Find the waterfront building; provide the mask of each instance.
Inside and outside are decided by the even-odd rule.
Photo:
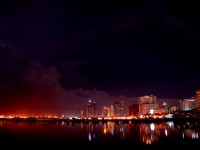
[[[184,100],[180,100],[180,109],[184,111],[193,110],[194,109],[196,104],[196,100],[194,99],[182,99]]]
[[[88,101],[87,112],[87,117],[96,117],[97,116],[96,109],[97,109],[96,106],[96,102],[92,102],[91,100]]]
[[[120,100],[116,102],[113,104],[114,110],[114,116],[119,117],[123,116],[127,116],[128,114],[128,107],[129,106],[125,105],[125,101],[122,99],[120,99]]]
[[[153,114],[156,109],[158,109],[158,104],[156,96],[152,95],[148,96],[143,96],[139,97],[139,113],[140,115],[149,114]]]
[[[102,117],[110,117],[110,108],[108,107],[102,107]]]
[[[110,110],[110,116],[113,117],[115,116],[114,107],[115,106],[111,105]]]
[[[173,113],[179,110],[180,108],[174,105],[170,106],[168,108],[168,113]]]
[[[200,108],[200,89],[198,90],[196,90],[196,108]]]

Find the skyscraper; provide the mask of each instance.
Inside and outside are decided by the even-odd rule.
[[[182,99],[184,100],[180,100],[180,109],[184,111],[193,110],[195,107],[195,99]]]
[[[102,107],[102,117],[110,117],[110,108],[108,107]]]
[[[96,102],[92,102],[91,100],[88,101],[87,112],[87,117],[96,117],[97,113],[96,115]]]
[[[120,116],[119,106],[119,102],[114,102],[113,106],[114,110],[114,116]]]
[[[200,89],[198,90],[196,90],[196,108],[200,107]]]
[[[153,111],[156,109],[158,109],[158,104],[156,96],[152,95],[148,96],[145,96],[139,97],[139,114],[146,114],[153,113],[150,111],[154,110]]]
[[[128,107],[129,106],[125,105],[125,101],[122,99],[118,100],[120,101],[114,102],[113,106],[114,110],[114,116],[120,117],[119,116],[121,117],[122,116],[127,116],[128,114]]]

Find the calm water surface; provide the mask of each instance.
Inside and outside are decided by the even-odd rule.
[[[34,146],[47,146],[45,147],[58,146],[62,147],[65,146],[72,146],[76,147],[85,146],[100,146],[104,147],[109,146],[150,146],[168,146],[179,145],[183,146],[192,145],[196,145],[200,146],[200,122],[174,122],[148,123],[117,123],[113,122],[85,123],[63,122],[28,122],[0,121],[0,145],[12,146],[13,144],[16,146],[25,146],[26,144]]]

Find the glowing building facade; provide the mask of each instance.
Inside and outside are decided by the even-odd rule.
[[[127,116],[128,114],[128,107],[129,106],[125,105],[125,101],[121,99],[119,101],[114,103],[113,105],[114,111],[114,116],[119,117],[123,116]]]
[[[156,96],[152,95],[148,96],[145,96],[139,97],[139,113],[140,115],[147,114],[151,114],[155,111],[154,110],[158,109],[158,104]]]
[[[114,107],[115,106],[111,105],[110,110],[110,116],[113,117],[114,117],[115,113],[114,111]]]
[[[91,102],[93,101],[89,100],[87,108],[87,117],[96,117],[97,116],[96,109],[96,102]]]
[[[196,90],[196,108],[199,108],[200,106],[200,89],[198,90]]]
[[[102,117],[110,117],[110,108],[108,107],[102,107]]]
[[[196,104],[196,100],[194,99],[182,99],[184,100],[180,100],[180,109],[184,111],[193,110],[194,109]]]

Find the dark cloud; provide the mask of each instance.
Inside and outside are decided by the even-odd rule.
[[[70,60],[66,61],[61,59],[62,60],[56,61],[54,63],[57,67],[60,73],[60,77],[59,80],[62,86],[67,89],[71,89],[85,87],[89,87],[89,83],[87,75],[81,74],[79,70],[80,70],[81,66],[82,66],[87,62],[76,60]]]
[[[7,115],[7,114],[24,115],[59,115],[63,114],[68,116],[73,115],[77,115],[80,110],[84,110],[86,113],[88,100],[92,100],[97,103],[98,113],[100,113],[102,106],[109,106],[122,97],[125,101],[127,105],[130,105],[138,102],[138,97],[128,96],[123,96],[119,93],[114,97],[107,93],[106,92],[93,89],[90,90],[81,88],[75,89],[64,89],[59,80],[60,74],[55,66],[47,67],[42,66],[39,62],[31,59],[23,60],[16,59],[12,59],[9,48],[1,46],[1,56],[5,56],[1,58],[1,64],[7,65],[6,69],[12,73],[13,69],[18,70],[13,72],[12,76],[3,77],[3,73],[1,76],[4,80],[4,83],[2,80],[1,89],[1,113]],[[69,71],[69,75],[66,75],[66,83],[72,84],[74,82],[85,81],[85,79],[81,79],[79,76],[75,77],[76,73],[74,70],[74,63],[80,66],[80,62],[65,62],[70,66],[64,69]],[[177,100],[168,99],[168,102],[172,104],[176,104]],[[153,93],[144,92],[142,93],[148,95]],[[161,98],[159,103],[165,101]],[[5,70],[2,65],[0,70]],[[13,68],[9,66],[17,67],[18,68]],[[18,61],[18,65],[14,64]],[[73,64],[71,69],[70,64]],[[7,71],[6,75],[10,74]],[[73,77],[74,80],[70,82]],[[67,66],[66,64],[63,66]]]
[[[58,115],[64,114],[68,116],[72,115],[76,115],[81,108],[86,112],[87,104],[89,99],[97,102],[98,110],[99,114],[102,106],[109,106],[115,101],[117,101],[117,98],[112,97],[105,92],[96,90],[97,89],[89,90],[83,89],[81,88],[77,89],[73,89],[67,90],[63,88],[59,82],[60,75],[57,71],[56,67],[52,67],[46,68],[36,61],[28,59],[29,60],[23,61],[24,68],[22,76],[20,76],[21,81],[18,84],[16,78],[15,78],[9,88],[2,90],[7,94],[1,95],[1,113],[5,114],[26,115]],[[5,81],[5,84],[8,84],[9,81]],[[134,103],[134,100],[131,101]],[[11,77],[7,78],[10,79]],[[5,87],[5,85],[2,86]]]

